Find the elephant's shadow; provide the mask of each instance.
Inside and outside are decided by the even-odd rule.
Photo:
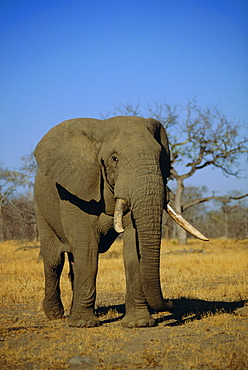
[[[176,326],[184,324],[188,322],[196,320],[200,320],[207,315],[213,315],[221,313],[234,313],[235,310],[244,306],[245,302],[244,300],[234,302],[214,301],[208,301],[197,299],[191,299],[182,297],[182,298],[173,300],[173,311],[169,315],[165,314],[156,319],[156,325],[164,322],[166,326]],[[108,313],[109,310],[115,310],[119,315],[118,317],[111,319],[102,320],[102,324],[113,322],[121,320],[124,316],[125,312],[125,304],[120,304],[118,305],[100,307],[96,310],[96,314],[100,316]],[[151,314],[155,314],[157,311],[150,310]]]

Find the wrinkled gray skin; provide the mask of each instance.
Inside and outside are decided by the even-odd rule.
[[[35,183],[35,195],[37,216],[45,274],[45,297],[43,303],[44,311],[49,319],[58,319],[63,317],[64,311],[60,296],[59,282],[64,262],[64,252],[68,253],[73,292],[72,305],[68,320],[70,326],[83,327],[90,327],[98,325],[98,318],[93,314],[96,294],[96,279],[99,253],[107,251],[118,235],[113,227],[113,218],[116,198],[123,198],[127,202],[123,219],[124,258],[126,278],[126,313],[122,322],[123,326],[134,327],[151,326],[155,323],[148,311],[149,306],[156,310],[167,311],[171,306],[171,302],[163,299],[160,284],[159,270],[162,215],[166,200],[166,180],[169,176],[170,164],[168,144],[165,130],[159,122],[153,119],[145,119],[137,117],[116,117],[106,120],[84,119],[75,119],[63,122],[50,130],[37,145],[35,153],[39,168]]]

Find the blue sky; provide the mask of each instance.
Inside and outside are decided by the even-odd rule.
[[[0,162],[10,169],[17,169],[21,163],[20,158],[30,153],[43,135],[53,126],[66,119],[77,117],[93,117],[98,118],[126,102],[145,105],[154,101],[185,105],[189,99],[196,98],[200,106],[217,105],[229,119],[234,117],[248,123],[248,0],[135,0],[129,1],[95,0],[0,0],[0,26],[1,30],[0,49],[0,106],[1,112],[0,121],[1,133]],[[226,178],[217,170],[202,170],[188,181],[186,185],[204,185],[220,194],[234,189],[243,191],[247,191],[247,179]]]

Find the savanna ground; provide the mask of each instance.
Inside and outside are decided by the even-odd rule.
[[[1,302],[0,369],[162,369],[248,369],[248,318],[241,308],[248,298],[248,240],[239,241],[220,239],[206,243],[191,239],[185,248],[177,245],[175,241],[163,241],[161,253],[161,284],[165,296],[174,300],[175,307],[173,313],[155,313],[157,326],[153,328],[129,329],[121,327],[120,322],[124,309],[125,282],[122,253],[122,244],[119,240],[109,251],[100,257],[97,284],[97,313],[101,320],[103,326],[88,329],[68,327],[66,319],[55,321],[48,321],[42,311],[41,303],[43,298],[43,264],[38,258],[39,249],[16,250],[24,244],[12,241],[0,243],[0,296]],[[67,277],[68,265],[65,265],[62,277],[62,297],[67,315],[71,298],[70,284]]]

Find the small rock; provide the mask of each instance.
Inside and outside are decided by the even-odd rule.
[[[69,360],[68,364],[70,368],[77,369],[89,369],[89,370],[94,368],[94,362],[90,359],[89,358],[78,355],[79,356],[75,356]]]

